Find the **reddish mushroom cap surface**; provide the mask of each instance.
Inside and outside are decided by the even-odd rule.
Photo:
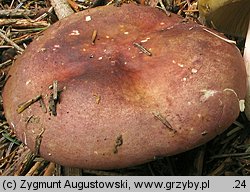
[[[19,56],[9,72],[10,76],[4,88],[3,99],[6,118],[18,137],[32,150],[39,153],[46,159],[67,166],[91,169],[108,169],[126,167],[152,161],[155,157],[172,155],[186,151],[205,143],[224,131],[237,117],[239,113],[239,101],[244,99],[246,90],[246,73],[244,63],[240,53],[236,47],[209,33],[196,23],[190,22],[183,22],[182,18],[174,14],[169,17],[162,11],[155,8],[130,4],[119,7],[108,6],[91,9],[75,14],[56,23],[30,44],[23,54]],[[57,114],[52,114],[48,110],[53,103],[53,92],[57,92],[59,100],[55,105]],[[58,84],[58,91],[49,88],[56,80]],[[27,108],[20,112],[20,108],[28,101],[32,103]],[[40,106],[43,100],[46,107],[47,112]]]

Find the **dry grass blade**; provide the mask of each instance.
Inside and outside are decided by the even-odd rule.
[[[11,45],[16,49],[21,52],[22,52],[25,50],[20,47],[10,39],[3,33],[0,31],[0,37],[5,40],[5,41]]]
[[[25,160],[27,156],[30,152],[30,150],[26,148],[25,148],[22,146],[20,146],[17,152],[17,154],[11,165],[7,168],[5,168],[2,174],[3,176],[14,175],[20,175],[20,173],[23,167],[23,163]]]
[[[245,152],[241,153],[233,153],[216,155],[211,157],[212,159],[217,158],[233,157],[249,157],[250,156],[250,152]]]
[[[21,113],[30,106],[34,103],[41,99],[42,97],[42,95],[37,95],[37,96],[19,105],[17,111],[19,113]]]
[[[175,131],[171,125],[167,120],[161,113],[157,112],[153,112],[152,114],[153,114],[155,118],[162,122],[163,125],[165,125],[165,127],[169,128],[171,130]]]
[[[236,44],[236,41],[230,40],[226,38],[222,37],[215,33],[205,28],[202,29],[205,31],[206,31],[211,34],[217,37],[222,40],[227,42],[228,43],[232,44]]]

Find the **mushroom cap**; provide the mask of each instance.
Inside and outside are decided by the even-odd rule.
[[[128,4],[120,7],[108,6],[91,9],[75,14],[57,22],[31,43],[25,51],[16,61],[9,71],[10,77],[6,83],[3,93],[3,103],[7,120],[16,134],[32,151],[39,152],[46,159],[66,166],[93,169],[107,169],[127,167],[151,161],[160,156],[172,155],[186,151],[203,144],[224,131],[237,117],[239,113],[239,100],[244,99],[246,90],[246,73],[244,63],[239,50],[234,46],[205,31],[202,26],[192,22],[182,22],[182,18],[174,14],[169,17],[163,12],[155,8]],[[53,91],[48,88],[53,81],[57,81],[60,92],[55,115],[44,113],[39,104],[40,94],[47,108],[50,102]],[[17,110],[25,101],[33,101],[31,105],[19,114]]]
[[[217,30],[227,34],[245,37],[247,33],[249,21],[250,21],[250,1],[248,0],[199,0],[198,3],[198,7],[200,14],[201,21],[205,24],[216,29]]]

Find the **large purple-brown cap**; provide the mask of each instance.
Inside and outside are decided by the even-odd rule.
[[[126,167],[148,162],[159,156],[168,156],[183,152],[203,144],[224,131],[237,117],[240,111],[239,104],[245,96],[246,88],[246,76],[245,67],[240,53],[236,47],[208,32],[202,27],[192,22],[183,22],[182,18],[174,14],[169,17],[159,9],[130,4],[119,7],[109,6],[86,10],[73,15],[56,23],[30,44],[23,54],[16,60],[9,73],[10,77],[4,87],[3,98],[6,118],[18,137],[32,150],[48,160],[67,166],[91,169],[106,169]]]

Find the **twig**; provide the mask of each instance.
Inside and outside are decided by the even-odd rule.
[[[43,175],[44,176],[52,176],[54,174],[55,168],[55,163],[51,162],[50,162]]]
[[[58,100],[58,82],[59,81],[55,80],[53,82],[53,100]]]
[[[232,163],[230,162],[232,161],[230,157],[229,157],[225,159],[217,168],[213,170],[208,174],[206,175],[209,176],[218,176],[222,174],[226,166],[230,164],[228,163]]]
[[[35,142],[35,146],[34,155],[37,156],[38,155],[40,151],[40,147],[42,140],[42,136],[45,130],[43,127],[41,131],[36,137]]]
[[[134,41],[133,45],[138,48],[145,54],[149,56],[152,56],[152,53],[147,49],[140,44],[135,42]]]
[[[62,92],[62,90],[58,90],[58,81],[56,80],[54,80],[52,86],[53,91],[50,95],[49,100],[49,104],[48,109],[49,107],[49,112],[54,116],[56,116],[57,115],[56,106],[59,101],[59,97],[61,92]]]
[[[47,16],[52,14],[53,8],[54,7],[50,7],[47,12],[43,13],[41,16],[37,17],[34,21],[36,22],[41,20],[47,17]]]
[[[29,19],[0,19],[0,26],[9,26],[11,25],[12,27],[19,28],[39,28],[48,27],[50,24],[45,21],[36,21]]]
[[[34,165],[28,172],[25,176],[32,176],[35,171],[38,171],[36,170],[40,167],[41,163],[42,162],[36,162]]]
[[[4,68],[12,64],[12,59],[11,61],[10,59],[2,63],[0,63],[0,69]]]
[[[42,97],[39,101],[40,106],[43,112],[46,113],[47,113],[47,109],[43,99]]]
[[[74,1],[72,0],[67,0],[68,4],[70,5],[73,10],[77,12],[80,11],[78,4]]]
[[[12,46],[8,45],[0,45],[0,49],[5,49],[12,48]]]
[[[155,6],[158,8],[163,10],[166,14],[166,15],[170,17],[171,15],[172,14],[168,11],[167,10],[165,6],[166,5],[164,5],[162,0],[158,0],[159,4],[160,2],[160,8],[159,6]]]
[[[41,28],[37,28],[23,29],[18,29],[12,28],[12,32],[24,32],[28,33],[29,31],[29,33],[36,32],[40,32],[45,30],[49,27],[45,27]]]
[[[10,9],[8,10],[0,10],[0,17],[12,17],[10,18],[17,17],[22,17],[26,16],[29,17],[33,17],[37,15],[38,11],[23,9]]]
[[[4,39],[5,41],[11,45],[16,49],[21,52],[22,52],[25,50],[20,47],[10,39],[4,34],[0,31],[0,37]]]
[[[67,1],[68,0],[50,0],[51,4],[52,5],[57,16],[59,20],[60,20],[74,13],[74,12],[70,6],[69,5]]]
[[[115,145],[113,151],[114,154],[118,153],[118,148],[123,144],[123,140],[122,135],[120,135],[116,138],[115,143]]]
[[[186,0],[189,7],[191,6],[190,0]]]
[[[42,98],[42,95],[37,95],[37,96],[19,105],[17,111],[19,114],[21,113],[31,105],[36,102]]]
[[[95,43],[95,41],[97,37],[97,30],[94,30],[92,34],[92,38],[91,38],[93,46]]]

